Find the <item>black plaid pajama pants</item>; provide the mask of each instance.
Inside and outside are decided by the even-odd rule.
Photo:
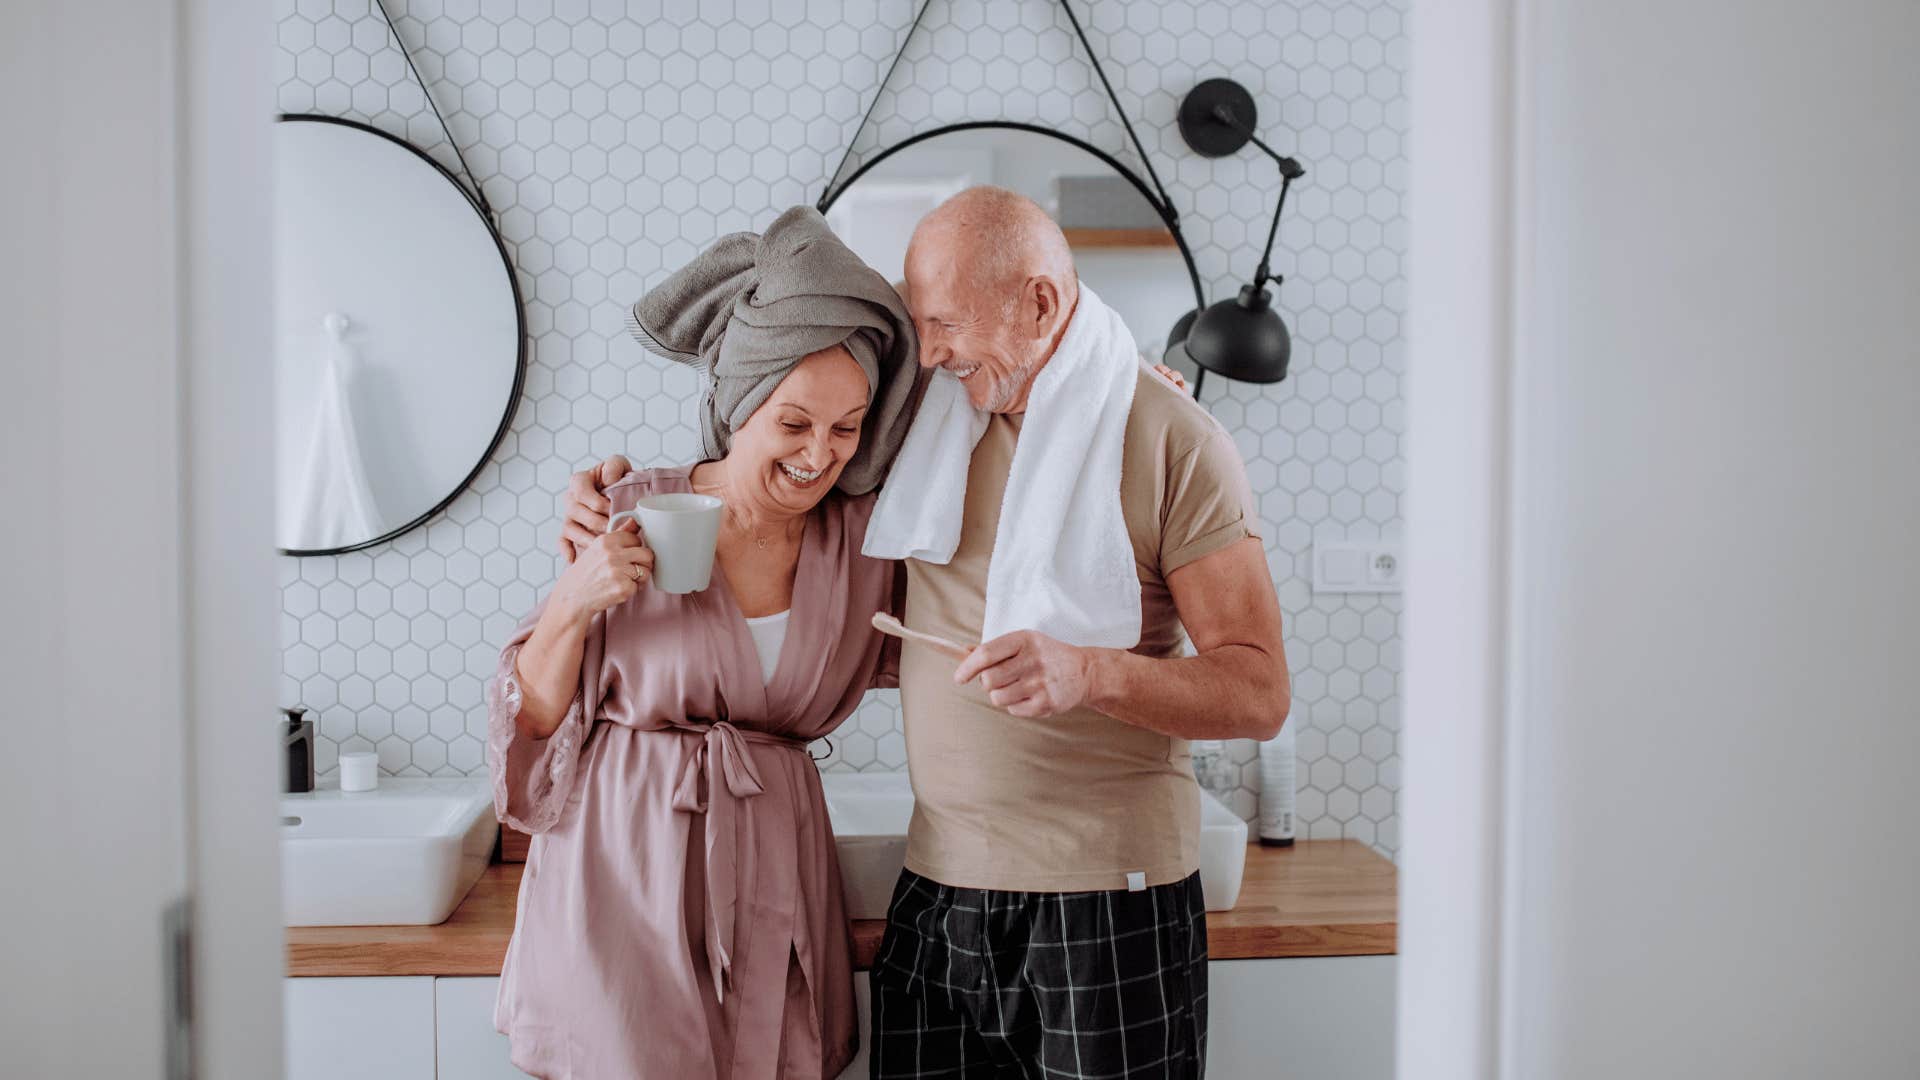
[[[871,1076],[877,1080],[943,1077],[1102,1080],[1109,1078],[1199,1078],[1203,1075],[1207,1021],[1207,956],[1205,912],[1198,875],[1138,892],[1023,893],[949,887],[906,871],[896,887],[883,940],[871,970],[872,1005]]]

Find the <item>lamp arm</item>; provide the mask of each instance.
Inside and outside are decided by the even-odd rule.
[[[1250,126],[1241,121],[1230,106],[1222,104],[1213,109],[1214,118],[1240,133],[1278,164],[1282,180],[1282,185],[1263,254],[1256,271],[1252,286],[1256,291],[1274,277],[1270,273],[1270,254],[1277,235],[1277,228],[1291,182],[1304,174],[1305,170],[1296,159],[1281,154],[1260,139]]]
[[[1270,271],[1270,259],[1271,251],[1277,235],[1277,228],[1289,188],[1294,176],[1283,173],[1282,186],[1261,259],[1256,269],[1253,286],[1258,291],[1268,280],[1278,280]]]

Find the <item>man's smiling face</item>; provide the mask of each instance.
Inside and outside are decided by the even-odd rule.
[[[980,260],[993,258],[962,229],[935,224],[918,229],[905,259],[906,298],[920,341],[920,365],[944,369],[960,379],[975,407],[994,412],[1016,411],[1025,404],[1026,391],[1049,343],[1030,332],[1023,322],[1022,280]]]

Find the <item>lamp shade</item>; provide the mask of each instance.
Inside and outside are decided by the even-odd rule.
[[[1267,289],[1245,286],[1236,298],[1217,302],[1197,313],[1181,344],[1190,358],[1201,368],[1232,379],[1252,383],[1276,383],[1286,378],[1291,350],[1290,333],[1278,312],[1271,305],[1271,294]]]
[[[1175,367],[1191,361],[1186,354],[1185,343],[1192,326],[1198,317],[1201,309],[1196,308],[1182,315],[1168,332],[1162,361]]]

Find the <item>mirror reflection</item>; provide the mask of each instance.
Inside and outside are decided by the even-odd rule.
[[[978,128],[941,134],[896,151],[844,188],[826,214],[835,232],[870,265],[893,281],[903,280],[906,246],[919,220],[950,196],[975,185],[993,185],[1021,193],[1041,206],[1063,228],[1080,278],[1122,316],[1144,360],[1160,364],[1169,328],[1195,305],[1188,271],[1174,239],[1151,204],[1130,181],[1098,157],[1064,140],[1014,128]],[[1194,371],[1181,371],[1191,384]]]
[[[275,127],[277,544],[290,553],[336,552],[362,547],[416,524],[456,496],[496,444],[517,396],[522,356],[521,310],[510,266],[488,220],[454,179],[414,148],[365,127],[321,118],[289,117]]]

